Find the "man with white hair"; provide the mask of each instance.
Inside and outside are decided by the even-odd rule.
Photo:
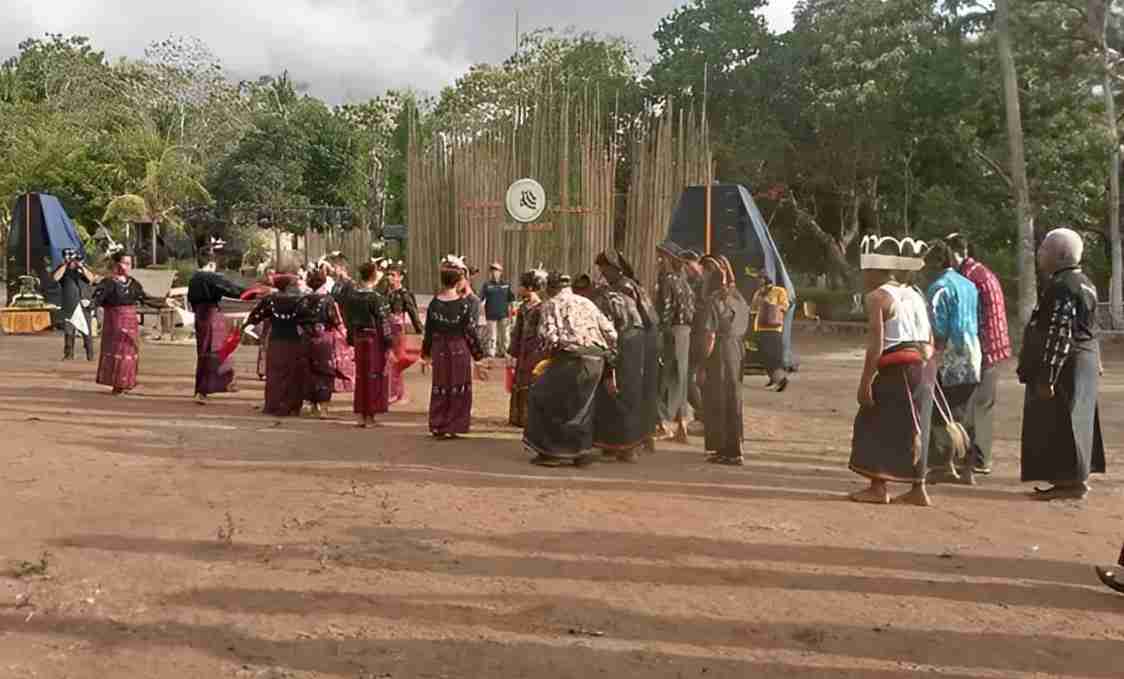
[[[1040,294],[1038,304],[1026,329],[1018,367],[1019,381],[1026,385],[1021,450],[1022,478],[1024,482],[1042,481],[1052,483],[1048,489],[1035,489],[1033,496],[1038,500],[1081,499],[1087,495],[1090,473],[1105,473],[1105,456],[1099,421],[1097,400],[1100,370],[1099,344],[1094,329],[1097,294],[1096,288],[1080,268],[1083,252],[1083,242],[1077,233],[1068,229],[1055,229],[1047,234],[1038,251],[1038,267],[1045,281]]]

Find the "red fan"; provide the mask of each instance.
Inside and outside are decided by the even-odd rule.
[[[514,366],[507,366],[505,372],[505,388],[507,393],[512,393],[514,389],[515,385],[516,370]]]
[[[228,334],[219,350],[220,363],[225,363],[241,343],[241,339],[242,333],[241,328],[235,328]]]

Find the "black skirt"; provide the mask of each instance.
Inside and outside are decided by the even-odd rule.
[[[594,405],[598,387],[601,382],[604,369],[604,358],[600,353],[580,354],[566,352],[556,354],[548,368],[531,386],[528,398],[527,426],[524,431],[523,444],[530,453],[552,459],[573,460],[593,449]]]
[[[935,364],[928,365],[896,366],[880,370],[873,384],[874,407],[862,407],[855,418],[850,463],[851,470],[872,480],[911,483],[920,483],[925,481],[933,403],[933,371]]]
[[[705,440],[705,450],[731,457],[740,456],[744,434],[741,374],[745,348],[741,337],[719,335],[716,339],[714,350],[704,364],[705,378],[702,390],[703,406],[706,413]]]
[[[1099,346],[1096,340],[1075,343],[1075,349],[1064,366],[1055,387],[1055,398],[1048,400],[1037,399],[1033,385],[1028,385],[1024,402],[1021,455],[1021,477],[1024,482],[1085,482],[1091,473],[1106,473],[1105,453],[1099,420],[1098,396],[1099,382]]]
[[[634,449],[644,443],[652,433],[649,401],[655,404],[656,400],[650,392],[646,392],[646,333],[639,328],[621,332],[618,341],[618,359],[615,372],[618,394],[611,395],[603,382],[598,386],[595,404],[594,447],[611,451],[626,451]]]

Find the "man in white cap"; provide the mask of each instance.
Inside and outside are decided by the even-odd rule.
[[[481,292],[489,335],[486,350],[487,356],[493,357],[506,355],[508,344],[509,321],[514,303],[516,299],[511,284],[503,279],[504,268],[498,261],[490,266],[490,278],[483,286]]]

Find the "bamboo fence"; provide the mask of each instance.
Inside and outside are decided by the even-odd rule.
[[[470,264],[484,270],[494,261],[502,262],[511,279],[540,262],[548,269],[576,274],[590,271],[598,252],[618,246],[634,264],[642,284],[655,283],[655,245],[664,238],[679,196],[687,186],[708,182],[711,157],[705,114],[676,109],[674,102],[666,102],[658,113],[650,113],[630,125],[636,130],[627,141],[621,139],[622,122],[616,107],[610,112],[597,92],[556,89],[553,82],[542,83],[535,100],[519,107],[508,121],[482,133],[442,132],[425,144],[415,123],[411,125],[408,155],[408,267],[420,291],[436,285],[438,260],[448,252],[465,256]],[[507,214],[504,200],[509,185],[525,176],[541,182],[547,194],[548,207],[537,225],[517,227]],[[632,180],[626,203],[627,221],[622,242],[614,243],[617,171],[624,142],[631,144]]]
[[[541,86],[535,101],[520,106],[509,121],[485,132],[470,135],[454,131],[437,134],[431,144],[423,145],[415,125],[411,130],[408,177],[408,258],[411,275],[421,289],[437,284],[437,263],[447,253],[463,254],[470,264],[484,270],[494,261],[501,261],[511,278],[540,263],[550,269],[572,272],[588,271],[597,252],[612,246],[615,213],[613,196],[620,147],[611,128],[612,116],[605,110],[597,93],[557,90],[549,81]],[[509,185],[524,176],[537,180],[546,190],[548,206],[537,224],[517,225],[506,213],[505,198]]]
[[[705,112],[697,114],[694,109],[676,109],[674,100],[668,100],[659,113],[651,115],[639,128],[632,141],[632,175],[627,204],[627,224],[621,249],[633,264],[639,282],[653,290],[657,275],[655,246],[665,238],[676,206],[684,189],[690,186],[708,183],[711,178],[712,156]]]

